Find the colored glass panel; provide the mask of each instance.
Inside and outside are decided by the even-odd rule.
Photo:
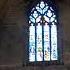
[[[29,41],[29,61],[35,61],[35,28],[32,24],[29,28],[30,33],[29,36],[30,34]]]
[[[44,59],[44,61],[57,60],[58,60],[57,44],[57,26],[54,24],[57,23],[56,14],[55,16],[53,8],[48,5],[48,4],[43,2],[42,0],[39,5],[38,3],[36,7],[32,9],[31,14],[29,17],[30,20],[29,21],[30,26],[29,27],[29,60],[30,62],[39,61],[43,61],[43,57]],[[50,24],[49,26],[49,23],[52,23],[52,25]]]
[[[35,20],[32,15],[29,17],[31,22],[34,23],[35,23]]]
[[[48,27],[47,22],[44,27],[44,60],[46,61],[50,61],[50,40],[49,37],[50,39],[49,34],[49,25]]]
[[[35,18],[39,17],[38,16],[38,15],[37,11],[34,11],[33,16]]]
[[[51,28],[51,60],[57,60],[58,59],[57,48],[57,29],[56,25],[52,25]]]
[[[42,47],[42,25],[41,27],[40,23],[38,23],[37,30],[37,47],[36,52],[37,50],[37,61],[42,61],[43,60],[43,56]]]
[[[40,6],[42,9],[46,6],[45,5],[43,1],[41,1]]]
[[[48,10],[47,15],[49,17],[53,16],[52,15],[52,14],[51,10]]]

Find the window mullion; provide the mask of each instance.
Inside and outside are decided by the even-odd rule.
[[[38,62],[43,61],[47,61],[48,62],[56,60],[58,56],[57,56],[59,53],[60,48],[58,48],[58,44],[57,41],[58,43],[57,39],[58,35],[56,37],[57,32],[56,34],[57,30],[56,32],[57,29],[55,28],[57,27],[51,26],[57,23],[57,21],[55,11],[50,5],[42,1],[34,8],[33,8],[29,17],[30,21],[29,20],[29,24],[31,24],[30,34],[29,41],[30,42],[29,47],[29,52],[30,50],[29,54],[30,52],[29,57],[29,58],[31,62],[35,62],[40,61]]]
[[[42,14],[42,46],[43,58],[43,62],[44,60],[44,19]]]
[[[37,32],[36,25],[37,27],[36,23],[36,19],[35,21],[35,61],[37,61]]]
[[[51,25],[49,23],[49,35],[50,39],[49,37],[50,41],[50,62],[51,60],[51,47],[52,49],[51,44]]]

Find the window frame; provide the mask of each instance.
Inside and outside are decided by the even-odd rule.
[[[58,64],[65,64],[63,63],[63,44],[62,44],[62,41],[59,36],[61,31],[59,29],[60,28],[60,24],[59,24],[59,16],[58,16],[58,10],[56,4],[50,1],[50,0],[49,0],[47,2],[43,0],[46,3],[50,6],[53,7],[54,10],[55,10],[55,13],[57,17],[56,19],[57,19],[57,48],[58,48],[58,60],[54,60],[54,61],[39,61],[39,62],[38,61],[31,62],[29,61],[29,51],[28,51],[29,50],[29,36],[28,36],[28,46],[27,46],[27,61],[26,61],[26,64],[28,67],[30,64],[31,66],[33,65],[33,66],[39,66],[39,65],[41,66],[41,65],[53,65],[54,64],[54,65],[58,65]],[[36,6],[38,4],[38,2],[40,3],[41,0],[40,1],[36,1],[35,4],[34,3],[32,5],[30,5],[31,6],[30,9],[29,8],[27,12],[28,14],[27,15],[28,15],[28,17],[29,17],[29,16],[31,13],[30,13],[33,7]],[[29,35],[29,26],[28,26],[28,35]],[[28,25],[29,25],[29,18],[28,18]],[[59,47],[59,46],[61,46]],[[33,5],[34,4],[34,5]],[[61,42],[61,43],[60,42]],[[61,47],[61,48],[60,48]]]

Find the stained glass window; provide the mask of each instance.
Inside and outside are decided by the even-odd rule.
[[[39,61],[51,61],[58,60],[58,53],[57,38],[57,21],[56,17],[57,17],[53,8],[43,1],[42,1],[36,5],[35,8],[34,7],[31,11],[31,13],[29,17],[29,60],[30,62]]]

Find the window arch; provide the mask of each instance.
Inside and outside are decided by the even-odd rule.
[[[28,45],[29,51],[29,55],[28,53],[29,57],[29,59],[28,57],[29,62],[34,62],[49,61],[58,61],[58,57],[59,57],[58,53],[58,49],[57,40],[58,40],[57,35],[57,24],[58,24],[57,20],[57,16],[54,9],[52,8],[54,7],[47,5],[49,4],[43,1],[39,1],[41,2],[39,3],[33,8],[32,9],[29,16],[29,47]]]

